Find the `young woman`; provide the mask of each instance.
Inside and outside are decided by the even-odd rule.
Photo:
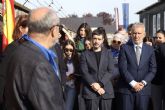
[[[16,40],[20,38],[20,37],[28,32],[28,25],[27,27],[28,23],[28,15],[21,15],[16,18],[16,23],[13,33],[13,40]]]
[[[163,30],[159,30],[156,32],[155,47],[155,53],[157,65],[157,71],[155,76],[153,80],[152,79],[151,93],[153,106],[153,110],[164,110],[165,108],[165,99],[163,98],[164,96],[163,88],[165,83],[164,82],[164,78],[165,80],[164,76],[165,68],[164,70],[165,54],[165,31]]]
[[[75,38],[76,49],[79,54],[83,51],[85,50],[84,43],[85,39],[90,39],[91,35],[91,30],[90,26],[86,23],[82,23],[79,27],[77,31],[77,34]]]
[[[67,70],[66,74],[67,78],[65,90],[66,98],[66,110],[73,110],[74,106],[75,105],[76,105],[78,105],[74,103],[76,102],[75,101],[77,98],[77,91],[78,93],[76,86],[77,88],[75,81],[76,83],[76,79],[79,73],[78,70],[79,72],[78,61],[78,57],[76,53],[74,44],[71,40],[67,40],[64,44],[63,46],[64,52],[64,61],[67,66]]]

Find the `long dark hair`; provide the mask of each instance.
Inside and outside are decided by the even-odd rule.
[[[28,15],[21,15],[16,18],[17,19],[18,19],[16,23],[16,25],[13,32],[13,37],[12,35],[13,39],[14,40],[15,40],[21,37],[22,35],[22,34],[19,28],[20,28],[21,25],[23,28],[29,27],[28,26]]]
[[[108,46],[108,42],[106,32],[104,28],[103,27],[99,27],[97,28],[100,32],[101,30],[102,36],[103,34],[104,42],[103,43],[106,48],[110,47]]]
[[[81,28],[84,28],[86,33],[86,35],[85,39],[90,39],[91,38],[91,34],[92,32],[90,26],[89,27],[88,23],[82,23],[79,27],[77,31],[77,34],[75,38],[75,42],[79,41],[81,39],[80,32]]]
[[[74,58],[74,57],[77,53],[76,54],[75,46],[74,42],[70,40],[66,40],[63,45],[63,50],[65,50],[65,48],[67,45],[71,45],[73,48],[72,57],[70,58]],[[64,60],[66,58],[65,51],[64,52]]]

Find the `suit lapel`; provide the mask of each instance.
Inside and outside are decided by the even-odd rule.
[[[128,48],[129,48],[128,51],[129,49],[129,54],[133,57],[131,57],[134,61],[136,64],[137,66],[137,60],[134,47],[133,43],[131,43]]]
[[[145,45],[143,43],[142,49],[140,61],[139,66],[141,66],[144,62],[147,57],[146,54],[147,56],[147,50]]]

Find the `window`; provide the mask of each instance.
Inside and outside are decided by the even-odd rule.
[[[143,23],[145,26],[146,29],[146,18],[143,18]]]
[[[156,31],[156,15],[153,15],[153,37],[155,35]]]
[[[160,13],[158,13],[157,16],[157,29],[155,30],[160,30]]]

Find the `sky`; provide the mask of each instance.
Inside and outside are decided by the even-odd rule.
[[[80,17],[85,14],[90,13],[95,16],[96,16],[97,13],[102,12],[106,12],[110,14],[114,15],[114,8],[118,8],[119,10],[119,23],[122,24],[123,24],[122,15],[122,3],[129,3],[129,23],[139,22],[139,16],[135,13],[157,2],[158,0],[14,0],[22,4],[28,1],[25,5],[31,9],[41,6],[47,6],[51,4],[51,5],[57,12],[60,17],[65,17],[69,14],[75,14],[79,16]]]

